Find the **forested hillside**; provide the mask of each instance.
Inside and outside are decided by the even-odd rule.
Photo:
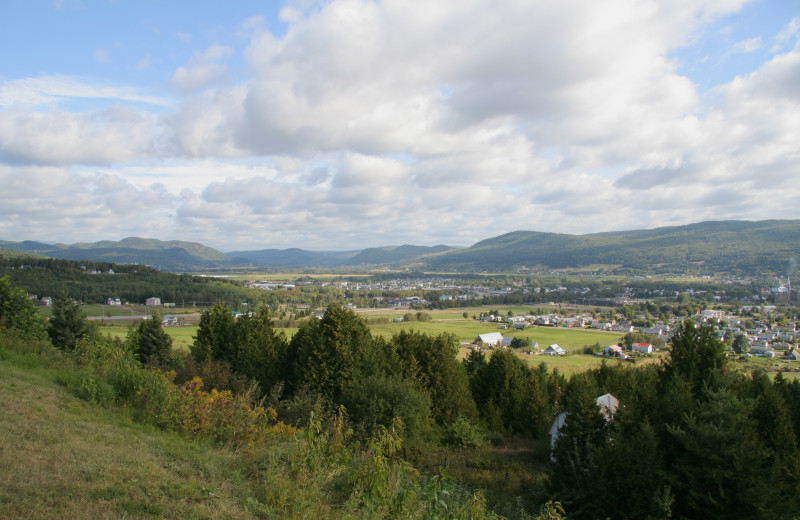
[[[562,269],[592,266],[614,269],[620,273],[636,274],[660,272],[703,273],[723,272],[754,275],[767,273],[785,275],[790,259],[800,255],[800,221],[763,221],[759,222],[725,221],[643,230],[580,235],[518,231],[482,241],[468,248],[431,257],[424,262],[428,269],[461,269],[506,270],[523,266]]]
[[[773,220],[756,222],[740,221],[704,222],[685,226],[579,235],[530,231],[517,231],[483,240],[465,249],[441,245],[431,247],[410,245],[370,248],[348,251],[313,251],[296,248],[231,252],[227,255],[197,243],[130,238],[118,242],[104,241],[90,244],[50,245],[39,242],[0,242],[2,248],[19,250],[62,259],[141,264],[176,272],[195,271],[213,268],[254,267],[302,268],[311,267],[329,268],[385,266],[406,267],[431,271],[508,271],[526,267],[534,270],[573,269],[590,268],[622,275],[664,273],[759,275],[785,275],[791,258],[800,257],[800,221]]]
[[[191,304],[195,302],[208,304],[220,301],[233,305],[246,301],[253,303],[265,302],[269,295],[263,291],[248,289],[241,283],[222,279],[194,276],[186,274],[178,275],[139,265],[129,265],[37,258],[10,259],[0,258],[0,275],[7,275],[14,284],[37,296],[55,296],[62,293],[85,303],[105,303],[108,298],[116,298],[135,303],[143,303],[145,299],[155,296],[166,302]]]
[[[151,239],[131,237],[118,241],[102,241],[94,243],[58,244],[48,244],[34,241],[14,242],[0,241],[0,247],[17,250],[60,259],[83,261],[125,263],[146,265],[168,271],[187,271],[226,265],[230,258],[225,254],[198,243],[179,241],[163,241]]]

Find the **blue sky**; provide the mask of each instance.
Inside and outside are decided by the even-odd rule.
[[[273,248],[344,249],[405,243],[465,245],[516,229],[580,233],[676,225],[706,220],[800,218],[800,88],[800,0],[611,0],[601,5],[574,0],[550,3],[433,0],[416,6],[407,2],[354,0],[259,2],[80,0],[0,2],[0,67],[0,240],[91,241],[129,236],[193,240],[224,250]]]

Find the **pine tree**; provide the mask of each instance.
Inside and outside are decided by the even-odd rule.
[[[131,330],[126,341],[128,345],[133,351],[137,359],[144,364],[166,367],[169,363],[173,339],[163,329],[161,317],[156,313],[149,319],[144,320],[135,328]]]
[[[63,294],[54,299],[52,314],[48,323],[47,331],[53,345],[58,348],[66,350],[74,350],[79,341],[91,335],[94,329],[88,321],[79,304]]]

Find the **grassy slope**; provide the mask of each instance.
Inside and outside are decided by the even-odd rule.
[[[73,397],[41,373],[0,361],[0,508],[0,518],[136,518],[149,517],[172,518],[250,518],[237,495],[237,485],[243,478],[237,470],[237,456],[228,450],[208,448],[132,422],[117,410],[101,408]]]

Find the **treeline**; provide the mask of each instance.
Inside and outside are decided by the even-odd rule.
[[[219,305],[203,313],[191,354],[196,363],[223,362],[235,372],[258,381],[260,387],[277,399],[285,400],[319,398],[330,410],[343,405],[355,427],[368,434],[379,426],[390,427],[398,416],[406,426],[406,439],[416,442],[444,442],[458,445],[479,444],[486,429],[500,433],[516,433],[538,437],[554,411],[559,389],[566,383],[563,377],[543,369],[532,371],[510,351],[498,352],[489,359],[480,353],[474,353],[465,364],[457,360],[459,341],[451,334],[432,335],[402,331],[388,340],[372,336],[364,319],[338,305],[330,305],[322,318],[305,321],[290,340],[277,331],[267,309],[234,320],[230,308]],[[539,394],[546,397],[537,400],[530,397]]]
[[[164,302],[183,304],[221,302],[231,305],[237,305],[242,302],[253,304],[277,303],[277,296],[268,292],[245,287],[242,283],[229,280],[163,272],[146,266],[49,259],[0,259],[0,273],[5,273],[14,284],[39,297],[65,294],[84,303],[105,303],[108,298],[118,297],[125,301],[142,304],[149,297],[158,297]]]

